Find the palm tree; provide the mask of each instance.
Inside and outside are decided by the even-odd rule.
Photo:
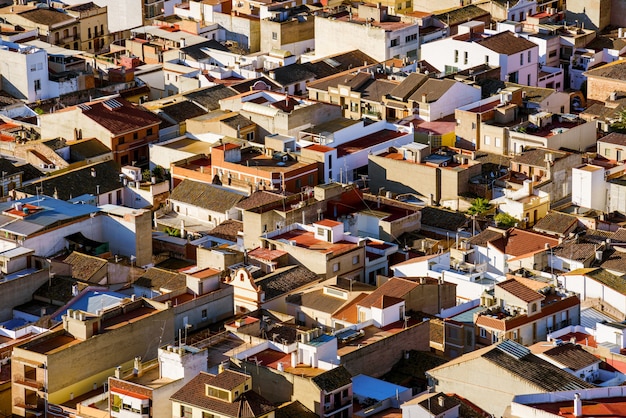
[[[474,199],[471,206],[470,207],[467,212],[471,215],[479,215],[484,213],[491,209],[491,205],[488,200],[484,198],[479,197],[475,199]]]

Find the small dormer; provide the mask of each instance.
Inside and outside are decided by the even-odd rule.
[[[236,401],[242,394],[252,389],[252,381],[250,376],[245,374],[226,369],[218,374],[212,381],[211,384],[205,384],[205,396],[231,403]]]
[[[342,240],[344,233],[344,227],[343,223],[327,219],[326,219],[313,223],[315,229],[314,233],[316,239],[326,241],[330,243],[334,243]]]

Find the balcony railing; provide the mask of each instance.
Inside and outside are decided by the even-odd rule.
[[[25,377],[26,376],[21,375],[17,374],[19,375],[15,375],[13,382],[16,384],[39,390],[43,389],[44,385],[40,382],[34,379]]]

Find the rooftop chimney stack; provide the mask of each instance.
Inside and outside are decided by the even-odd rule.
[[[574,409],[573,413],[574,417],[581,417],[583,416],[582,409],[582,401],[579,393],[576,393],[574,397]]]

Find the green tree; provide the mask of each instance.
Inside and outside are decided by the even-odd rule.
[[[616,132],[625,133],[626,133],[626,109],[622,109],[617,115],[618,115],[618,120],[611,125],[611,130]]]
[[[509,228],[515,226],[515,224],[519,222],[517,219],[507,213],[503,212],[499,212],[494,218],[495,221],[497,226],[500,227],[505,228]]]
[[[475,199],[474,199],[471,206],[470,207],[467,212],[471,215],[479,215],[484,213],[491,209],[491,205],[488,200],[484,198],[479,197]]]

